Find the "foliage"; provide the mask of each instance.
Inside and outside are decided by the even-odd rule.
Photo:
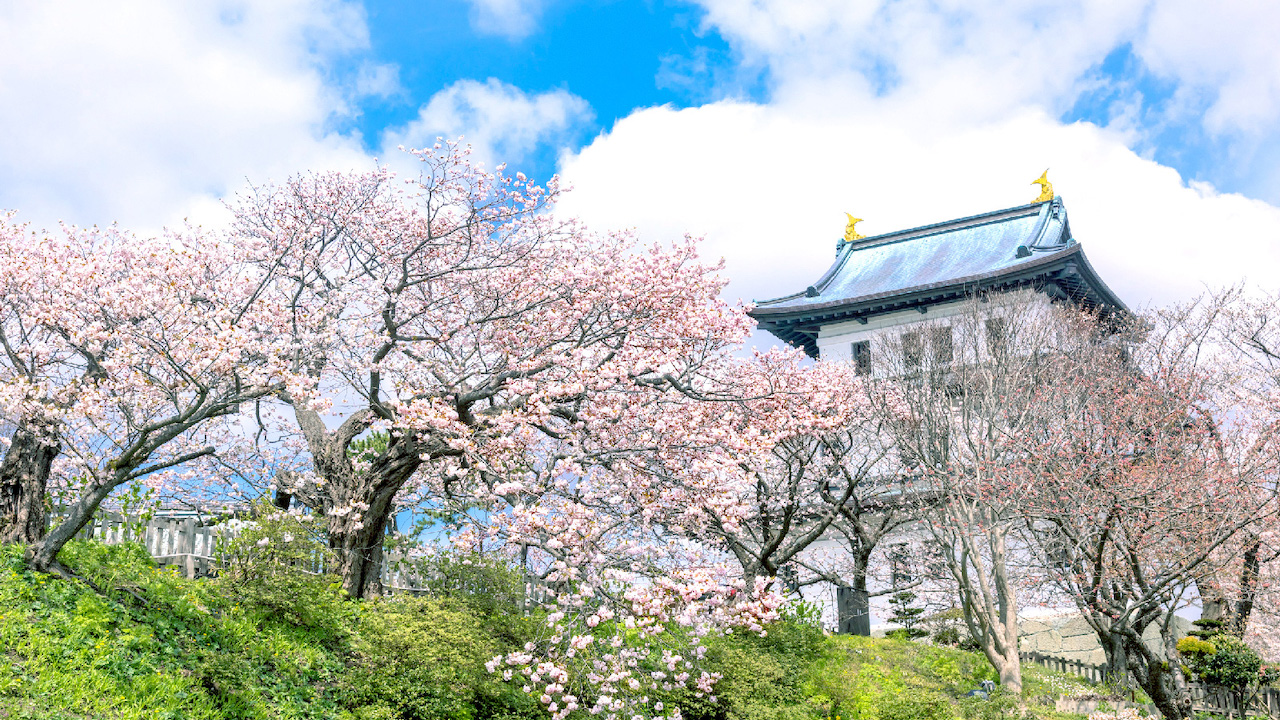
[[[1198,629],[1189,632],[1189,636],[1203,640],[1210,640],[1215,636],[1222,634],[1226,629],[1226,625],[1222,620],[1200,618],[1191,623]]]
[[[537,699],[483,671],[484,658],[519,641],[520,622],[501,625],[467,601],[465,592],[430,597],[341,602],[331,609],[336,621],[300,627],[281,614],[245,605],[226,595],[220,581],[190,580],[154,567],[141,546],[72,542],[62,558],[101,589],[29,571],[21,562],[21,547],[0,548],[0,685],[0,713],[41,720],[89,717],[137,719],[415,720],[419,718],[470,718],[474,720],[533,720],[547,717]],[[994,674],[981,655],[887,639],[824,636],[814,621],[813,608],[797,605],[784,609],[785,620],[769,624],[764,635],[740,632],[707,638],[707,669],[724,673],[715,702],[679,688],[650,698],[679,705],[686,718],[708,720],[857,718],[864,720],[955,717],[1002,718],[991,713],[999,704],[963,701],[964,694]],[[1053,684],[1078,681],[1030,665],[1024,669],[1029,695],[1054,695]],[[1049,711],[1034,707],[1029,714],[1039,717]]]
[[[343,666],[328,637],[318,638],[314,631],[275,621],[270,616],[246,612],[206,582],[193,582],[154,567],[142,546],[73,542],[66,547],[61,558],[106,592],[98,593],[84,583],[33,573],[21,562],[21,547],[0,548],[0,607],[0,642],[9,660],[0,671],[14,709],[30,704],[46,709],[47,717],[173,718],[332,718],[340,712],[328,688]]]
[[[334,577],[322,571],[333,562],[324,540],[323,528],[310,517],[280,510],[263,500],[254,506],[256,518],[253,522],[232,521],[234,534],[222,547],[222,566],[216,585],[229,597],[236,600],[244,607],[283,615],[288,621],[305,626],[332,625],[340,615],[340,598]]]
[[[477,611],[488,616],[507,617],[521,614],[524,606],[525,580],[523,573],[500,558],[467,551],[439,552],[408,563],[423,588],[432,596],[452,598],[465,603]]]
[[[394,599],[363,603],[351,642],[353,661],[339,684],[344,705],[365,708],[362,713],[376,717],[378,712],[400,720],[469,719],[477,717],[542,717],[537,703],[506,685],[491,681],[483,663],[499,649],[498,643],[484,631],[483,618],[456,602],[424,598]]]
[[[1186,657],[1191,658],[1196,656],[1213,654],[1216,650],[1215,646],[1212,642],[1193,636],[1189,636],[1181,639],[1177,642],[1176,647],[1179,653]]]
[[[922,620],[921,616],[925,612],[924,608],[912,606],[917,598],[916,594],[910,591],[901,591],[894,594],[889,601],[891,611],[890,622],[901,627],[889,632],[890,636],[908,640],[928,636],[928,631],[918,627]],[[959,643],[958,635],[954,645]]]
[[[1182,638],[1178,643],[1178,650],[1183,655],[1192,671],[1204,682],[1238,691],[1242,691],[1255,686],[1269,684],[1279,679],[1276,671],[1270,666],[1265,666],[1257,652],[1235,637],[1224,634],[1213,635],[1210,642],[1191,637]]]

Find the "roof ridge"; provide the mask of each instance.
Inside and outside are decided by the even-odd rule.
[[[862,238],[847,244],[850,250],[855,250],[928,235],[947,230],[979,225],[1000,220],[1034,214],[1030,210],[1035,207],[1035,215],[1042,211],[1042,206],[1055,201],[1050,200],[1002,209],[965,217],[957,218]]]

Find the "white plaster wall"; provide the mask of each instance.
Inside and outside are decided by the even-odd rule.
[[[870,317],[865,325],[855,321],[847,321],[821,326],[817,340],[820,360],[848,362],[851,358],[852,343],[870,340],[873,372],[877,370],[876,357],[883,357],[886,340],[916,328],[922,329],[940,325],[950,325],[956,317],[973,311],[976,305],[985,317],[997,317],[1014,311],[1022,313],[1048,308],[1052,302],[1044,294],[1028,291],[995,297],[984,303],[977,303],[970,299],[929,306],[927,314],[911,309]],[[955,345],[957,354],[965,344],[957,339]],[[974,343],[980,347],[984,343]]]

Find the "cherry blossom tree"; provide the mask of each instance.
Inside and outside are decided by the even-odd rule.
[[[904,481],[922,507],[927,508],[926,521],[914,530],[931,544],[956,591],[966,628],[999,674],[1001,684],[1012,693],[1022,691],[1017,620],[1022,582],[1016,571],[1024,553],[1018,537],[1024,499],[1020,481],[1026,470],[1016,440],[1039,419],[1034,411],[1043,398],[1043,379],[1055,370],[1048,353],[1057,340],[1056,311],[1035,295],[1017,293],[973,301],[964,311],[932,326],[950,328],[952,351],[949,358],[925,353],[911,334],[885,340],[881,354],[888,369],[881,385],[884,398],[880,403],[894,429]]]
[[[798,352],[772,352],[726,363],[693,396],[681,398],[658,419],[642,418],[636,427],[656,452],[631,454],[640,475],[654,477],[669,491],[680,487],[684,497],[704,497],[703,501],[678,503],[662,521],[664,526],[734,558],[748,586],[758,578],[772,578],[785,568],[794,571],[784,580],[794,588],[827,581],[866,593],[871,556],[881,539],[914,517],[897,481],[902,477],[887,466],[893,446],[881,415],[871,407],[872,396],[863,378],[845,363],[807,363]]]
[[[1099,637],[1114,678],[1133,677],[1167,718],[1191,718],[1191,701],[1175,647],[1179,636],[1174,613],[1194,601],[1196,585],[1230,559],[1250,531],[1275,513],[1276,426],[1273,418],[1257,415],[1240,401],[1232,366],[1210,343],[1221,308],[1211,303],[1153,313],[1131,328],[1117,333],[1090,318],[1065,318],[1056,356],[1057,372],[1046,375],[1034,421],[1016,438],[1025,471],[1014,479],[1025,506],[1026,526],[1046,577],[1074,603]],[[1156,626],[1161,642],[1155,648],[1143,640],[1145,630]]]
[[[421,152],[422,174],[402,183],[387,172],[299,176],[281,187],[263,186],[234,205],[237,237],[256,247],[262,294],[289,308],[290,371],[309,378],[307,387],[280,393],[311,453],[312,471],[279,475],[280,485],[326,517],[345,588],[354,597],[377,592],[383,533],[398,497],[461,498],[483,502],[502,496],[518,507],[526,474],[562,481],[580,469],[556,450],[604,430],[644,397],[679,390],[703,363],[745,337],[750,320],[716,298],[723,284],[713,267],[698,263],[692,240],[667,248],[644,246],[627,234],[598,236],[548,211],[559,190],[474,167],[463,150],[448,145]],[[360,459],[349,449],[369,431],[389,433],[385,449]]]
[[[1230,559],[1219,570],[1200,581],[1205,618],[1224,621],[1229,632],[1248,640],[1272,660],[1280,658],[1280,558],[1280,518],[1273,516],[1251,526],[1224,554]],[[1227,354],[1237,374],[1236,403],[1256,417],[1273,416],[1280,411],[1280,295],[1251,293],[1242,288],[1231,288],[1209,295],[1201,301],[1204,306],[1218,309],[1216,341],[1230,350]]]
[[[0,231],[0,257],[5,285],[1,403],[17,427],[1,470],[10,540],[28,541],[27,559],[35,569],[57,569],[57,551],[87,523],[103,500],[118,486],[144,479],[158,483],[175,468],[216,453],[213,425],[239,411],[242,403],[287,385],[270,343],[279,330],[271,324],[279,317],[244,288],[253,286],[231,248],[195,230],[155,239],[137,239],[115,228],[83,230],[66,227],[58,234],[37,233],[7,222]],[[44,536],[44,519],[36,507],[52,480],[69,497],[64,517]]]

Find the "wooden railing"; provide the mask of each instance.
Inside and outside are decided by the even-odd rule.
[[[1192,697],[1192,706],[1195,711],[1230,717],[1239,717],[1240,702],[1235,694],[1223,688],[1205,685],[1201,683],[1189,683],[1189,690]],[[1243,699],[1246,710],[1245,715],[1259,717],[1280,718],[1280,689],[1272,688],[1263,688],[1254,693],[1245,695]]]
[[[224,531],[218,528],[199,526],[195,519],[155,518],[145,521],[110,512],[100,512],[75,536],[79,539],[95,539],[110,545],[133,541],[141,542],[159,566],[177,566],[190,579],[216,574],[218,549],[222,543]]]
[[[1032,652],[1021,652],[1020,657],[1023,662],[1030,662],[1060,672],[1082,677],[1094,683],[1102,683],[1108,678],[1108,668],[1104,665],[1095,665],[1053,656]]]
[[[200,526],[195,519],[155,518],[145,521],[112,512],[99,512],[76,537],[80,539],[95,539],[110,545],[133,541],[142,543],[156,563],[163,567],[177,567],[189,579],[216,575],[222,561],[221,550],[233,532],[224,526]],[[387,592],[424,592],[410,559],[401,554],[386,554],[382,564],[382,583]],[[318,574],[327,571],[324,555],[318,554],[299,568],[305,572]]]
[[[1197,682],[1189,682],[1188,687],[1192,700],[1193,711],[1228,717],[1239,717],[1240,704],[1235,694],[1226,689]],[[1034,663],[1061,672],[1076,675],[1096,683],[1104,682],[1109,676],[1108,667],[1031,652],[1024,652],[1019,654],[1023,661]],[[1247,716],[1280,718],[1280,688],[1263,688],[1243,698]]]
[[[108,544],[140,542],[159,566],[175,567],[189,579],[216,575],[223,562],[225,543],[233,533],[225,526],[202,526],[193,518],[154,518],[144,521],[108,511],[98,512],[90,523],[76,535],[76,539],[92,539]],[[384,592],[391,594],[401,593],[418,594],[427,593],[426,582],[415,559],[402,553],[385,553],[381,566],[381,577]],[[546,601],[549,591],[541,581],[531,579],[525,583],[524,605],[530,607]],[[325,555],[319,553],[299,568],[305,572],[319,574],[327,571]]]

